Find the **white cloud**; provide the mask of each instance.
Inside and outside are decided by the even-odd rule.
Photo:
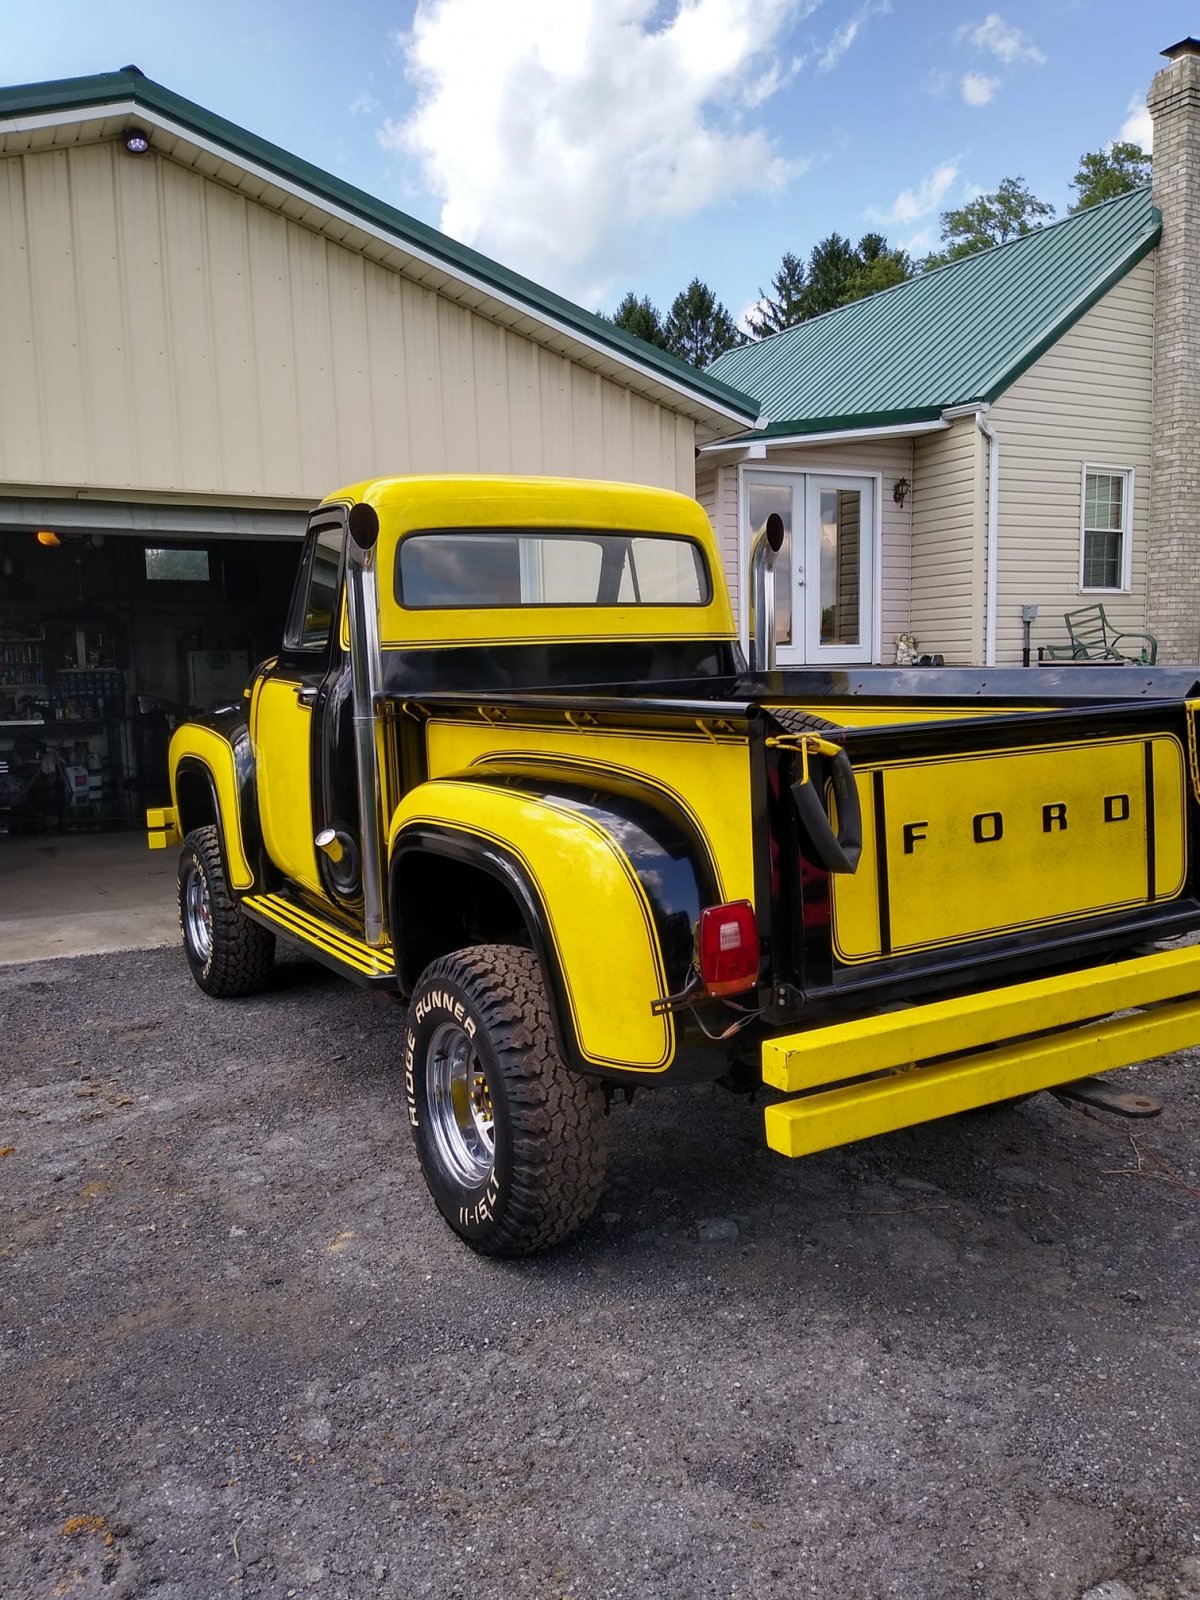
[[[378,132],[383,146],[414,158],[423,185],[441,200],[441,229],[539,280],[598,302],[597,290],[644,257],[647,229],[660,219],[687,216],[746,192],[779,190],[809,162],[784,156],[752,116],[804,63],[792,53],[786,71],[777,67],[789,28],[813,11],[820,0],[677,0],[667,16],[659,0],[418,0],[411,31],[395,38],[417,95],[412,112],[401,122],[387,121]]]
[[[820,55],[817,69],[823,73],[832,70],[855,42],[871,15],[885,15],[891,12],[891,0],[872,0],[865,4],[836,31]]]
[[[899,247],[915,260],[920,259],[936,249],[941,241],[935,229],[929,227],[921,229],[901,240]]]
[[[946,93],[952,83],[952,73],[939,69],[930,69],[924,81],[923,87],[926,93],[933,97],[938,98]]]
[[[358,94],[350,104],[349,109],[352,115],[372,115],[379,107],[379,102],[372,94],[364,90]]]
[[[989,104],[993,98],[999,85],[998,78],[972,71],[963,76],[960,83],[960,91],[963,99],[967,105],[977,107]]]
[[[1151,117],[1142,94],[1135,94],[1128,103],[1126,120],[1122,123],[1118,136],[1120,140],[1136,143],[1145,151],[1151,152],[1153,142],[1153,130]]]
[[[957,30],[956,39],[968,42],[977,49],[990,52],[1007,66],[1023,60],[1041,66],[1046,60],[1044,53],[1017,27],[1007,24],[998,13],[989,13],[982,22],[975,25],[964,25]]]
[[[889,209],[868,208],[866,215],[868,219],[884,226],[907,226],[941,209],[942,202],[957,176],[959,168],[957,158],[940,164],[913,188],[901,190]]]

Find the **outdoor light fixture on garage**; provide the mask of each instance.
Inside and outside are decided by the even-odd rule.
[[[124,145],[128,153],[135,155],[140,155],[146,153],[150,146],[149,134],[139,127],[134,127],[127,130],[124,137]]]
[[[58,534],[50,530],[39,530],[36,534],[36,539],[39,544],[51,548],[61,547],[62,541]]]
[[[911,483],[906,477],[902,477],[895,481],[893,492],[893,500],[898,506],[903,507],[905,500],[911,489]]]

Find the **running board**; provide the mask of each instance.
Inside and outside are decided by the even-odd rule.
[[[249,894],[239,901],[241,908],[255,920],[299,943],[311,955],[333,969],[361,984],[394,986],[396,977],[394,955],[390,947],[375,949],[341,927],[277,894]]]

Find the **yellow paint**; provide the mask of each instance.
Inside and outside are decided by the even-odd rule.
[[[289,878],[324,898],[324,891],[317,869],[314,841],[311,772],[312,710],[297,700],[298,681],[262,676],[256,683],[251,710],[251,727],[254,750],[258,804],[264,845],[273,862]]]
[[[622,779],[654,789],[683,810],[709,846],[722,902],[754,898],[749,747],[741,736],[711,738],[691,731],[675,736],[651,729],[644,733],[612,732],[563,722],[562,728],[488,722],[481,716],[475,721],[458,721],[436,717],[427,726],[429,777],[437,778],[482,765],[551,761],[568,773]]]
[[[883,1070],[1000,1043],[1035,1028],[1039,1031],[1065,1028],[1132,1007],[1158,1004],[1200,991],[1200,947],[1191,946],[1007,986],[837,1023],[766,1041],[762,1049],[762,1075],[768,1085],[786,1092],[801,1091]]]
[[[325,504],[372,503],[380,516],[378,551],[381,644],[414,648],[458,644],[532,643],[584,637],[593,640],[733,639],[736,635],[724,580],[721,558],[709,519],[694,499],[666,490],[580,479],[444,476],[381,479],[360,483],[328,497]],[[518,607],[514,608],[405,610],[395,599],[394,572],[398,542],[410,531],[502,527],[599,529],[684,535],[702,546],[709,567],[712,595],[707,606]]]
[[[165,849],[179,844],[182,838],[174,808],[149,808],[146,813],[147,841],[149,849]]]
[[[233,751],[229,742],[213,729],[185,722],[175,731],[170,742],[168,759],[174,812],[178,817],[179,807],[176,780],[180,761],[187,757],[195,758],[212,776],[216,793],[230,886],[238,890],[246,890],[253,885],[253,873],[245,850]]]
[[[1083,1027],[864,1081],[768,1106],[764,1115],[767,1145],[784,1155],[796,1157],[956,1113],[1189,1047],[1200,1041],[1200,999],[1193,996],[1148,1012],[1103,1020]]]
[[[368,977],[388,974],[394,971],[394,960],[390,947],[375,949],[339,927],[277,895],[261,894],[246,896],[245,906],[283,932],[302,943],[314,946]]]
[[[825,702],[816,701],[802,705],[794,702],[774,705],[767,708],[793,714],[801,712],[817,716],[835,725],[850,728],[864,728],[976,719],[986,715],[987,719],[1042,713],[1051,708],[1041,706],[994,706],[989,703],[963,706],[945,705],[935,702],[922,705],[890,705],[856,702],[852,704],[832,705]]]
[[[832,878],[834,947],[840,960],[851,963],[879,958],[882,949],[875,849],[874,770],[883,772],[892,953],[899,954],[1145,905],[1148,885],[1144,753],[1147,741],[1153,749],[1156,903],[1174,898],[1183,887],[1186,860],[1185,761],[1182,745],[1169,734],[978,754],[951,752],[935,758],[858,768],[856,776],[864,817],[864,853],[856,875]],[[1046,805],[1065,805],[1066,830],[1043,816]],[[1111,795],[1117,810],[1128,808],[1128,816],[1105,822],[1104,804]],[[924,837],[906,840],[905,824],[915,826]],[[984,834],[982,843],[975,838],[975,818]]]
[[[408,826],[436,824],[499,846],[518,860],[547,912],[557,965],[583,1056],[593,1064],[647,1072],[661,1071],[669,1065],[675,1045],[672,1019],[651,1015],[650,1003],[667,991],[661,956],[648,902],[630,863],[612,836],[591,820],[553,802],[479,784],[443,779],[422,784],[403,798],[390,828],[389,855]]]

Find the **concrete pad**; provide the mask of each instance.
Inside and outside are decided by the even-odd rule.
[[[47,835],[0,836],[0,966],[21,962],[169,945],[179,940],[175,893],[177,851],[149,851],[143,833]]]

